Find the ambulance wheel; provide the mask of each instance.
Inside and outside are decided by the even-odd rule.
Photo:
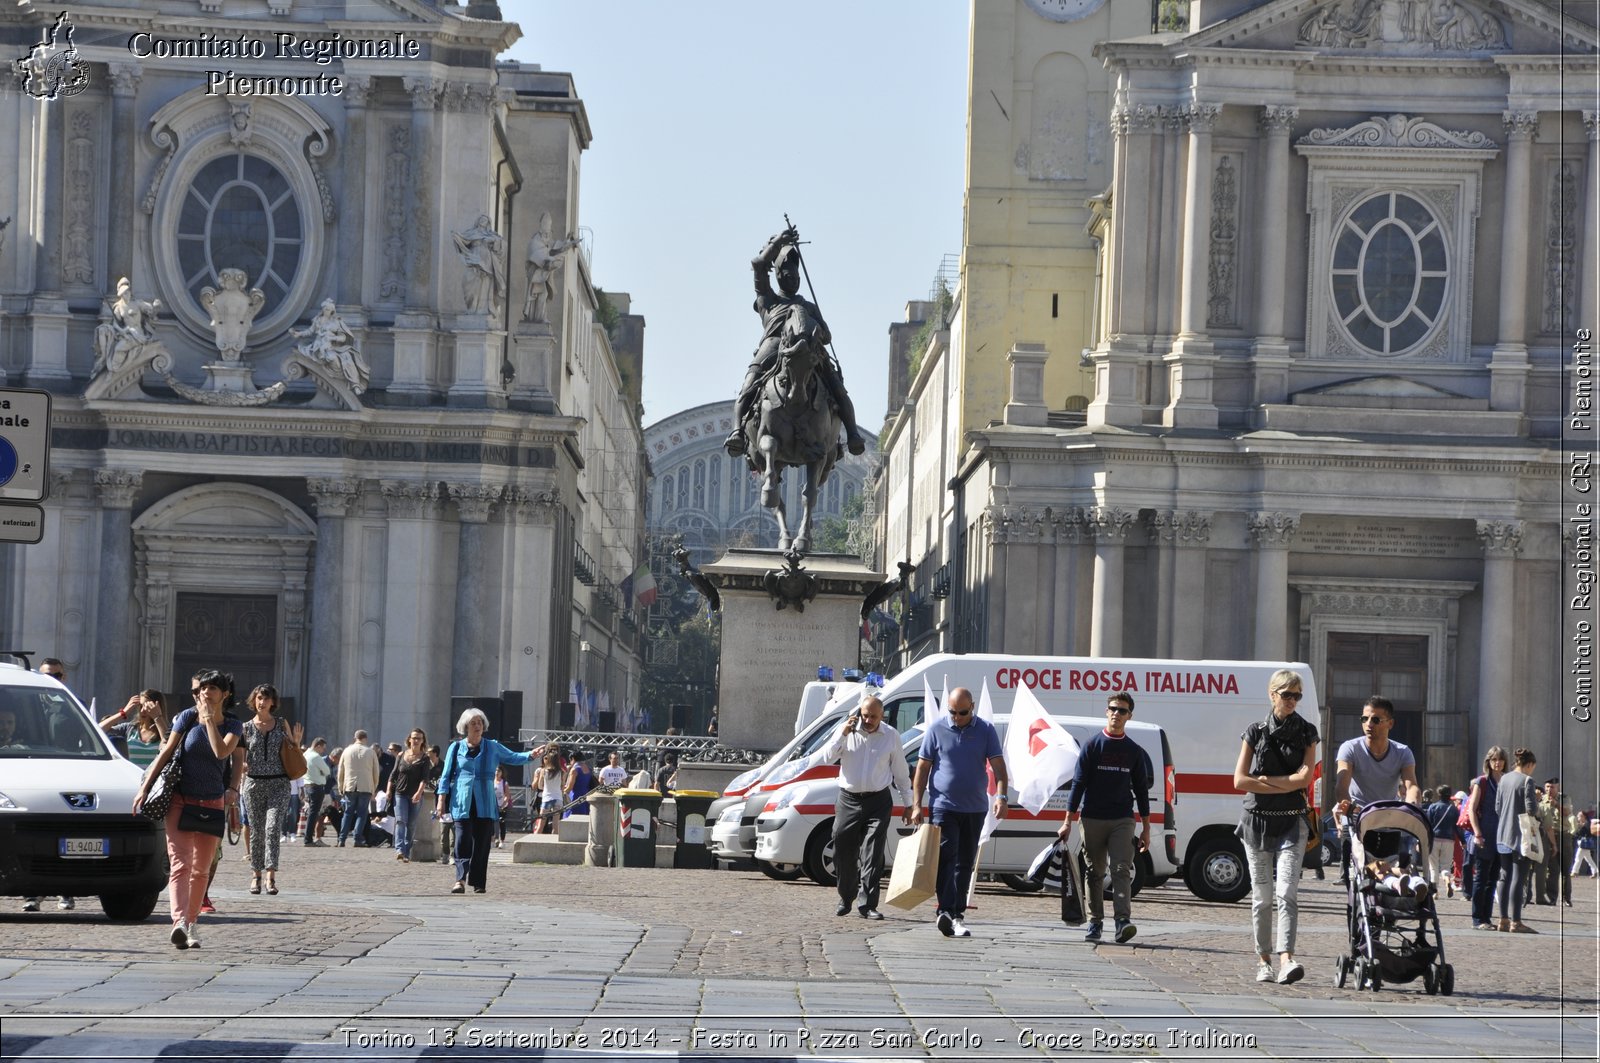
[[[1335,970],[1334,983],[1336,988],[1345,988],[1350,970],[1350,961],[1348,957],[1342,955],[1335,960]]]
[[[1186,865],[1185,880],[1191,891],[1203,901],[1236,902],[1248,894],[1250,887],[1249,876],[1242,845],[1234,834],[1218,833],[1195,845],[1190,852]]]
[[[1025,875],[1006,873],[999,876],[1000,881],[1015,891],[1023,893],[1035,893],[1044,889],[1044,882],[1030,880]]]
[[[816,826],[807,843],[802,866],[804,871],[812,880],[825,887],[837,886],[837,881],[832,838],[833,822],[831,818]]]
[[[804,876],[804,870],[802,866],[797,864],[775,864],[767,861],[757,860],[756,864],[760,871],[769,878],[780,881],[792,881]]]
[[[1453,964],[1442,964],[1438,973],[1438,987],[1441,994],[1448,996],[1453,995],[1454,985],[1454,975]]]

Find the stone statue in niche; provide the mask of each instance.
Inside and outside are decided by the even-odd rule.
[[[200,292],[200,303],[211,316],[210,325],[213,329],[215,342],[224,362],[233,363],[240,361],[251,324],[265,302],[265,294],[258,288],[246,292],[248,277],[241,269],[229,268],[220,271],[218,277],[221,290],[207,286]]]
[[[103,314],[104,320],[97,326],[94,339],[95,359],[90,377],[97,377],[106,372],[118,372],[143,353],[146,346],[159,343],[152,328],[161,305],[160,300],[142,301],[133,296],[129,279],[124,277],[118,280],[116,299],[107,298]]]
[[[372,372],[357,346],[356,338],[337,312],[332,299],[324,299],[319,312],[306,329],[290,329],[290,336],[305,340],[294,348],[297,354],[339,372],[357,395],[364,393]]]
[[[472,228],[451,233],[464,267],[462,290],[464,306],[469,313],[483,313],[492,316],[498,313],[500,301],[505,291],[504,267],[501,260],[503,239],[492,227],[490,217],[481,214]]]
[[[539,228],[530,241],[527,253],[528,288],[522,315],[523,322],[542,324],[548,322],[548,303],[555,296],[554,276],[561,266],[565,253],[579,245],[574,237],[552,242],[551,232],[552,222],[549,212],[544,212],[541,216]]]

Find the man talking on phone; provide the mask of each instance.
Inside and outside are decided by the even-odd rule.
[[[884,848],[895,797],[905,806],[910,805],[911,789],[909,773],[898,730],[883,722],[884,708],[878,697],[868,697],[850,714],[832,740],[812,759],[815,764],[841,763],[833,834],[834,856],[839,901],[834,915],[846,916],[859,896],[859,915],[866,920],[882,920],[878,905],[884,858]],[[902,817],[909,823],[909,807]]]

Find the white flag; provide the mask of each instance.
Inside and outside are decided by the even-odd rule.
[[[985,813],[985,820],[980,830],[980,846],[991,837],[998,825],[993,798],[997,792],[996,782],[992,767],[986,763],[987,785],[989,798]],[[983,679],[976,713],[978,717],[992,724],[994,719],[993,707],[985,675]]]
[[[1037,698],[1027,686],[1018,686],[1005,741],[1006,761],[1021,805],[1036,816],[1057,789],[1074,775],[1080,749],[1073,737],[1046,713]]]
[[[923,733],[930,731],[937,719],[937,714],[940,707],[935,703],[926,674],[924,674],[924,706],[922,718]]]

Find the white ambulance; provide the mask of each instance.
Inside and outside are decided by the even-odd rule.
[[[760,786],[771,794],[756,821],[756,855],[759,860],[778,866],[798,864],[811,879],[829,887],[835,883],[832,844],[833,823],[838,791],[838,764],[817,765],[803,760],[786,765]],[[1036,816],[1013,801],[991,837],[978,852],[979,873],[992,873],[1021,889],[1021,877],[1041,850],[1054,840],[1067,811],[1068,789],[1063,785]],[[1173,859],[1175,834],[1171,827],[1172,809],[1168,791],[1173,772],[1170,746],[1161,728],[1146,722],[1129,723],[1126,733],[1149,754],[1156,781],[1150,794],[1151,852],[1140,854],[1135,873],[1135,890],[1164,882],[1178,870]],[[1054,717],[1081,745],[1105,726],[1103,713],[1100,718]],[[903,752],[913,773],[922,743],[922,727],[916,726],[904,733]],[[1009,723],[1008,715],[992,719],[1003,743]],[[894,842],[891,834],[885,866],[892,865]],[[912,829],[895,823],[899,835],[909,834]],[[897,820],[905,809],[897,804],[892,811]]]
[[[1249,893],[1249,878],[1242,847],[1233,832],[1241,813],[1243,795],[1234,789],[1232,780],[1244,729],[1269,713],[1268,678],[1285,667],[1299,674],[1305,695],[1297,711],[1322,729],[1318,693],[1308,664],[1248,661],[1184,661],[1132,658],[1043,657],[989,654],[940,654],[923,658],[890,679],[879,695],[891,721],[905,721],[920,712],[926,684],[937,702],[944,691],[966,686],[977,699],[986,685],[997,716],[1009,715],[1017,688],[1028,685],[1051,716],[1103,719],[1107,696],[1120,690],[1132,693],[1136,707],[1132,722],[1158,725],[1164,730],[1176,756],[1177,770],[1169,781],[1176,830],[1174,859],[1191,891],[1204,900],[1236,901]],[[851,706],[835,702],[829,711]],[[757,858],[763,858],[758,830]]]

